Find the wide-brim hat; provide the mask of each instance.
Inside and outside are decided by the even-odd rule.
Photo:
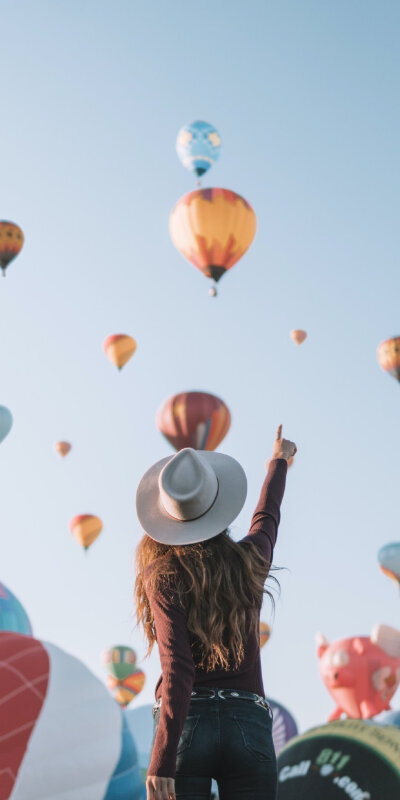
[[[207,451],[198,451],[191,448],[185,448],[173,456],[164,458],[155,463],[143,476],[137,489],[136,500],[137,516],[144,530],[152,538],[167,545],[183,545],[207,540],[224,531],[238,515],[244,504],[247,492],[247,480],[243,468],[234,458],[225,454]]]

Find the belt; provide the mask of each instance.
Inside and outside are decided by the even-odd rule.
[[[217,689],[202,687],[198,687],[191,692],[191,701],[195,701],[198,699],[206,699],[204,698],[214,699],[218,697],[224,700],[234,699],[232,700],[241,699],[251,701],[260,706],[268,710],[270,716],[272,719],[272,711],[269,704],[265,698],[255,693],[242,690],[231,690]],[[161,706],[162,698],[158,698],[153,706],[153,713]]]

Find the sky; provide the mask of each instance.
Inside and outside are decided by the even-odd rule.
[[[282,568],[272,635],[261,656],[266,694],[287,706],[303,731],[326,720],[334,705],[319,676],[314,634],[321,630],[330,641],[369,633],[377,621],[400,627],[397,587],[377,568],[377,550],[399,538],[398,506],[400,431],[398,422],[399,386],[377,366],[376,349],[382,340],[399,334],[399,225],[400,55],[398,45],[400,7],[397,2],[295,0],[210,2],[101,0],[2,1],[2,94],[0,217],[20,224],[26,245],[0,282],[0,403],[11,409],[15,426],[0,448],[0,579],[22,600],[37,636],[72,652],[103,680],[100,652],[114,644],[131,644],[147,679],[136,705],[152,703],[160,666],[157,649],[144,661],[146,642],[135,626],[133,594],[135,548],[142,534],[135,512],[136,486],[150,464],[174,452],[155,427],[155,411],[170,394],[195,388],[222,396],[232,412],[232,427],[219,449],[238,459],[247,473],[249,489],[245,507],[231,529],[235,540],[247,533],[278,423],[299,448],[288,478],[274,563]],[[206,279],[175,250],[168,233],[168,215],[179,197],[195,188],[195,180],[176,158],[175,142],[179,127],[197,118],[214,123],[222,138],[221,158],[204,179],[203,186],[222,186],[242,194],[256,211],[258,231],[248,254],[221,280],[217,299],[210,298]],[[139,346],[131,362],[119,373],[106,359],[101,346],[106,335],[123,332],[134,336]],[[104,530],[86,556],[68,532],[69,518],[84,512],[100,515]],[[62,461],[53,450],[59,438],[73,442],[71,454]],[[288,336],[292,328],[306,328],[308,340],[297,348]],[[267,601],[261,618],[272,621]]]

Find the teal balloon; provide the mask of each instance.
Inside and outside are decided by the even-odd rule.
[[[11,413],[7,407],[0,405],[0,443],[4,440],[10,431],[12,427],[13,423],[13,418]]]
[[[32,627],[27,614],[19,600],[15,596],[4,584],[0,582],[0,631],[9,631],[32,636]]]
[[[196,121],[182,127],[178,134],[176,145],[177,154],[183,165],[199,177],[205,173],[215,162],[219,158],[221,146],[221,139],[219,134],[215,127],[208,123],[203,121]]]

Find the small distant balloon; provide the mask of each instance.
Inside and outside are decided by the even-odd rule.
[[[216,128],[207,122],[201,121],[195,121],[191,123],[183,126],[179,131],[176,144],[176,150],[179,158],[183,165],[189,170],[195,173],[197,177],[202,176],[215,162],[219,158],[221,145],[221,138]]]
[[[135,671],[136,659],[136,654],[134,650],[128,646],[117,645],[104,651],[102,655],[102,662],[108,674],[119,680],[125,679]]]
[[[386,545],[381,548],[378,553],[378,562],[383,573],[393,580],[400,586],[400,542],[394,542]]]
[[[76,541],[86,550],[90,547],[100,534],[103,526],[102,520],[98,516],[87,514],[79,515],[70,520],[69,527],[72,534]]]
[[[398,381],[400,382],[400,336],[394,337],[384,341],[378,346],[377,355],[378,361],[382,369],[387,372]]]
[[[0,221],[0,266],[3,271],[3,275],[5,275],[6,270],[11,261],[18,255],[22,248],[24,243],[24,235],[22,230],[17,224],[7,221]]]
[[[131,359],[137,348],[137,344],[134,338],[125,334],[115,334],[107,337],[106,338],[103,343],[103,349],[110,361],[120,370]]]
[[[13,423],[13,417],[10,411],[7,407],[0,405],[0,443],[4,440],[9,433],[12,427]]]
[[[304,342],[307,337],[307,332],[304,330],[299,329],[295,329],[290,332],[290,336],[292,340],[293,340],[295,344],[300,345]]]
[[[271,631],[270,626],[266,623],[261,621],[260,624],[260,648],[264,647],[264,646],[268,641],[271,635]]]
[[[55,444],[55,449],[58,454],[62,457],[64,457],[70,452],[71,448],[72,447],[70,443],[65,441],[60,441]]]
[[[133,672],[126,678],[122,680],[118,680],[111,675],[107,675],[107,684],[115,699],[121,707],[126,707],[142,690],[145,683],[145,675],[143,671],[136,667]]]

